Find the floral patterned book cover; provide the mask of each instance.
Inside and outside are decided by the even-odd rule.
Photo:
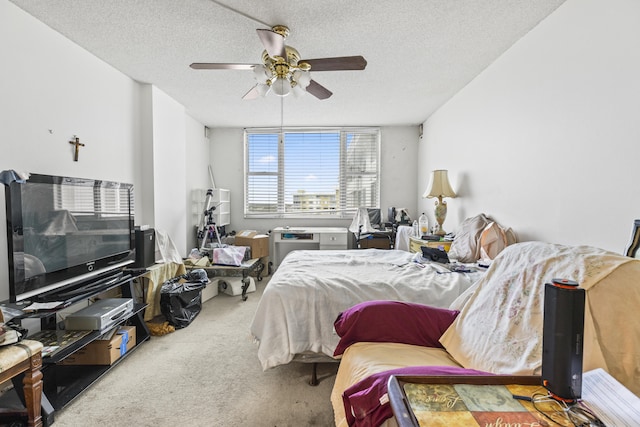
[[[404,391],[420,426],[452,426],[456,425],[485,427],[517,425],[523,427],[539,427],[549,425],[542,414],[537,412],[530,402],[516,399],[512,396],[531,396],[541,390],[541,386],[503,385],[438,384],[426,384],[410,383],[404,385]]]

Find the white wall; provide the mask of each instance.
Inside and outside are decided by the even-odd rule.
[[[180,242],[179,250],[186,256],[188,245],[186,235],[186,201],[192,187],[201,188],[207,185],[206,175],[198,176],[189,174],[190,180],[186,181],[187,155],[209,159],[209,149],[193,129],[199,126],[175,101],[153,87],[137,83],[51,29],[9,2],[2,0],[0,4],[0,121],[0,170],[11,169],[34,173],[82,177],[134,183],[136,204],[136,224],[159,215],[162,226],[178,224],[171,239]],[[8,298],[8,275],[5,209],[0,209],[0,300]],[[69,142],[76,134],[85,145],[80,150],[78,163],[73,161],[73,147]],[[171,188],[171,194],[158,190],[167,181],[182,184]],[[0,206],[4,206],[4,186],[0,186]],[[154,175],[159,175],[159,183],[154,183]],[[168,178],[173,172],[175,179]]]
[[[244,186],[244,139],[243,129],[231,128],[219,128],[211,130],[211,161],[216,187],[231,190],[231,224],[226,230],[235,230],[254,229],[265,232],[279,226],[350,226],[351,219],[304,220],[286,219],[288,220],[245,219],[243,214]],[[387,208],[391,206],[407,208],[412,217],[417,218],[416,194],[418,193],[416,178],[418,165],[416,161],[418,150],[418,126],[406,126],[404,127],[381,127],[381,206],[384,219],[386,218]]]
[[[133,171],[137,155],[135,142],[139,136],[135,125],[139,116],[140,104],[139,87],[134,81],[104,63],[7,1],[1,1],[0,6],[0,55],[2,62],[0,69],[0,142],[2,149],[0,168],[22,170],[46,174],[60,174],[117,181],[133,182]],[[76,134],[86,146],[80,148],[79,161],[73,162],[73,147],[69,142]]]
[[[205,127],[187,115],[186,127],[187,141],[186,174],[187,188],[189,189],[185,195],[185,201],[187,208],[185,209],[186,217],[185,228],[187,249],[198,247],[196,236],[196,232],[199,221],[202,216],[195,213],[200,211],[196,208],[201,205],[205,200],[199,197],[194,199],[194,189],[204,189],[211,188],[208,169],[210,161],[209,150],[210,144],[205,132]]]
[[[182,251],[182,257],[186,256],[186,199],[185,195],[186,183],[186,127],[184,107],[157,88],[153,87],[152,93],[153,113],[153,159],[154,169],[153,173],[154,197],[154,206],[159,208],[154,210],[154,227],[163,230],[170,235],[178,250]]]
[[[514,228],[521,240],[541,240],[567,244],[589,244],[621,253],[629,240],[633,220],[640,217],[640,203],[635,186],[640,180],[640,170],[637,166],[640,155],[640,50],[637,45],[640,38],[640,2],[633,0],[569,0],[510,49],[426,122],[424,137],[420,144],[421,180],[426,183],[428,170],[445,167],[461,197],[449,200],[449,213],[444,229],[454,229],[463,218],[483,212]],[[422,200],[420,204],[433,213],[431,201]]]
[[[141,160],[138,168],[146,171],[146,176],[142,181],[136,204],[144,207],[142,214],[137,217],[137,223],[149,225],[168,233],[183,257],[189,253],[190,249],[197,246],[195,230],[196,224],[191,213],[194,206],[191,190],[207,187],[208,183],[209,142],[205,135],[205,127],[186,113],[184,107],[158,88],[151,85],[141,85],[144,100],[141,125]]]

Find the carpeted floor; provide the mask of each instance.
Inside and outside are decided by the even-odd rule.
[[[250,336],[249,327],[259,299],[266,283],[266,279],[257,283],[257,292],[248,294],[248,300],[243,302],[240,297],[221,294],[204,303],[202,313],[187,327],[164,336],[155,337],[139,347],[126,359],[64,409],[55,414],[55,427],[110,425],[109,426],[259,426],[272,427],[333,426],[333,412],[329,401],[338,363],[319,364],[318,371],[320,385],[313,387],[308,385],[312,365],[295,363],[277,367],[263,372],[257,358],[257,349]]]

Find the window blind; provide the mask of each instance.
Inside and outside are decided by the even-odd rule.
[[[324,129],[246,129],[245,134],[245,217],[331,217],[342,218],[352,216],[357,207],[379,207],[379,128],[374,128]]]

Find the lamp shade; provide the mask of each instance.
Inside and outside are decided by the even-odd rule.
[[[290,93],[291,89],[291,85],[290,83],[286,78],[278,77],[272,85],[272,89],[275,94],[279,96],[286,96]]]
[[[260,95],[261,96],[263,97],[267,95],[271,89],[271,86],[267,85],[269,84],[264,84],[260,83],[256,85],[256,89]]]
[[[264,83],[265,81],[270,79],[272,77],[270,71],[263,65],[255,65],[253,69],[254,76],[256,80],[260,83]]]
[[[306,88],[310,83],[311,79],[309,71],[297,70],[296,69],[293,73],[293,77],[297,84],[301,86],[302,88]]]
[[[423,198],[446,197],[454,198],[456,195],[449,182],[448,177],[447,170],[435,170],[431,172],[430,181],[427,190],[423,193]]]

